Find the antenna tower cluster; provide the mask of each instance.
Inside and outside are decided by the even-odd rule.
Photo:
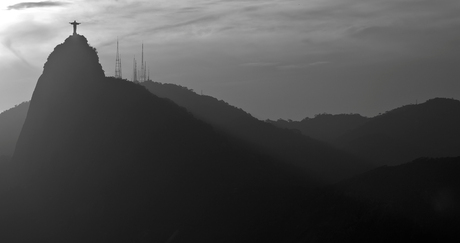
[[[138,70],[136,58],[134,55],[133,64],[133,76],[132,81],[135,82],[142,82],[150,80],[150,71],[148,70],[146,61],[144,61],[144,46],[142,42],[142,48],[141,61],[140,70]],[[122,69],[121,58],[119,52],[119,42],[117,38],[117,52],[116,56],[115,73],[115,77],[121,79],[122,77]]]

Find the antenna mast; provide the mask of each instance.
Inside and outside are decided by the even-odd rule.
[[[140,79],[141,82],[145,81],[145,73],[144,58],[144,46],[142,42],[142,47],[141,62],[140,78]]]
[[[123,79],[122,78],[122,70],[121,59],[119,53],[119,46],[118,37],[117,39],[117,48],[116,61],[115,74],[115,78]]]
[[[138,81],[137,78],[138,78],[137,75],[137,65],[136,60],[134,55],[133,64],[133,82],[137,82]]]

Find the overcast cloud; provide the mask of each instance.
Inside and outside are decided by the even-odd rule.
[[[459,85],[452,81],[460,75],[453,67],[460,59],[460,1],[456,0],[219,0],[158,0],[154,1],[106,0],[96,1],[82,0],[30,2],[8,1],[0,14],[8,14],[8,21],[3,20],[0,26],[0,96],[11,96],[0,104],[1,111],[20,101],[30,99],[30,87],[14,95],[4,87],[14,87],[16,83],[13,72],[19,72],[13,68],[29,68],[31,75],[41,68],[49,53],[71,33],[70,21],[76,20],[83,23],[77,28],[98,50],[107,75],[113,75],[116,38],[120,40],[124,77],[131,78],[133,56],[140,57],[140,44],[144,43],[152,78],[157,81],[178,83],[227,101],[246,110],[259,118],[290,118],[297,119],[323,112],[343,113],[356,112],[373,115],[418,99],[419,101],[437,96],[447,96],[459,99]],[[38,77],[30,75],[26,84],[33,87]],[[435,80],[431,77],[442,77]]]

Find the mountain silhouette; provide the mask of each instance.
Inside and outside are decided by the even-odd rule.
[[[248,148],[261,153],[266,154],[301,168],[312,177],[328,183],[340,181],[340,180],[363,172],[372,168],[369,164],[347,153],[334,148],[327,144],[301,135],[302,134],[285,129],[281,129],[265,122],[255,118],[241,109],[230,105],[223,101],[210,96],[200,95],[184,87],[172,84],[163,84],[156,82],[149,81],[141,83],[156,96],[168,98],[189,111],[196,117],[214,126],[214,128],[229,136],[232,136],[243,141]]]
[[[10,109],[0,113],[0,156],[4,156],[11,157],[13,154],[15,146],[21,130],[26,117],[29,106],[29,102],[24,102]]]
[[[383,165],[396,165],[408,162],[420,157],[452,157],[460,155],[458,147],[460,143],[460,101],[446,98],[435,98],[421,104],[403,106],[371,118],[363,117],[357,114],[342,114],[338,115],[322,114],[318,115],[314,118],[306,118],[301,121],[289,121],[281,120],[268,122],[280,127],[297,130],[308,136],[327,142],[338,148],[360,157],[378,166]]]
[[[460,143],[460,107],[460,101],[452,99],[440,98],[437,98],[426,101],[425,103],[414,105],[408,105],[392,110],[381,115],[374,117],[361,126],[344,134],[338,138],[336,142],[337,146],[371,161],[378,165],[395,165],[407,162],[420,157],[451,157],[460,155],[460,150],[457,148]]]
[[[294,216],[303,207],[300,198],[308,197],[307,188],[313,183],[296,168],[241,146],[239,141],[216,132],[213,127],[195,118],[186,110],[167,99],[157,97],[140,85],[120,79],[105,77],[95,49],[90,46],[84,36],[72,35],[54,49],[44,66],[44,70],[37,83],[13,158],[8,167],[10,177],[1,182],[0,223],[2,242],[231,242],[280,242],[299,233],[296,228],[300,221]]]
[[[357,114],[339,114],[335,115],[329,114],[319,114],[312,118],[305,118],[300,121],[296,121],[279,119],[276,121],[268,120],[266,121],[270,123],[283,128],[295,129],[299,131],[303,134],[310,137],[326,142],[333,144],[337,138],[350,131],[359,127],[368,121],[370,119]]]
[[[380,167],[332,185],[318,187],[318,177],[350,175],[359,171],[352,164],[360,162],[352,156],[289,129],[281,129],[256,119],[247,113],[209,96],[201,96],[181,86],[147,82],[143,85],[105,76],[96,52],[84,36],[74,34],[56,47],[49,57],[32,96],[26,118],[12,158],[0,155],[0,242],[274,242],[360,242],[433,241],[444,242],[458,236],[460,192],[460,157],[444,158],[421,158],[402,165]],[[428,152],[453,153],[458,137],[458,100],[434,99],[422,104],[405,106],[367,120],[361,126],[362,116],[320,116],[317,121],[324,119],[324,129],[331,128],[342,145],[364,147],[355,141],[368,139],[368,144],[383,133],[404,147],[408,144],[426,144]],[[0,125],[15,127],[5,117],[20,124],[28,107],[24,103],[0,115]],[[385,150],[394,145],[378,143]],[[350,123],[334,122],[336,118]],[[348,169],[346,173],[332,170]],[[432,141],[440,142],[439,149]],[[393,160],[398,156],[388,153]],[[312,173],[304,174],[310,168]]]

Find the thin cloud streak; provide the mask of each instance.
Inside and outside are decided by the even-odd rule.
[[[320,61],[316,62],[307,63],[291,64],[284,64],[276,62],[260,62],[244,63],[239,66],[248,67],[252,67],[256,68],[261,67],[273,67],[277,69],[285,70],[294,69],[300,69],[309,68],[313,66],[317,66],[332,63],[328,61]]]
[[[324,64],[328,64],[331,62],[325,61],[320,61],[318,62],[309,63],[303,64],[294,64],[278,66],[277,68],[280,69],[284,70],[295,69],[300,69],[309,68],[313,66],[324,65]]]
[[[244,63],[239,66],[248,67],[271,67],[276,66],[280,63],[264,62],[254,62],[250,63]]]
[[[41,2],[24,2],[8,6],[7,9],[8,10],[19,10],[33,8],[53,7],[57,7],[67,5],[70,3],[58,1],[43,1]]]

